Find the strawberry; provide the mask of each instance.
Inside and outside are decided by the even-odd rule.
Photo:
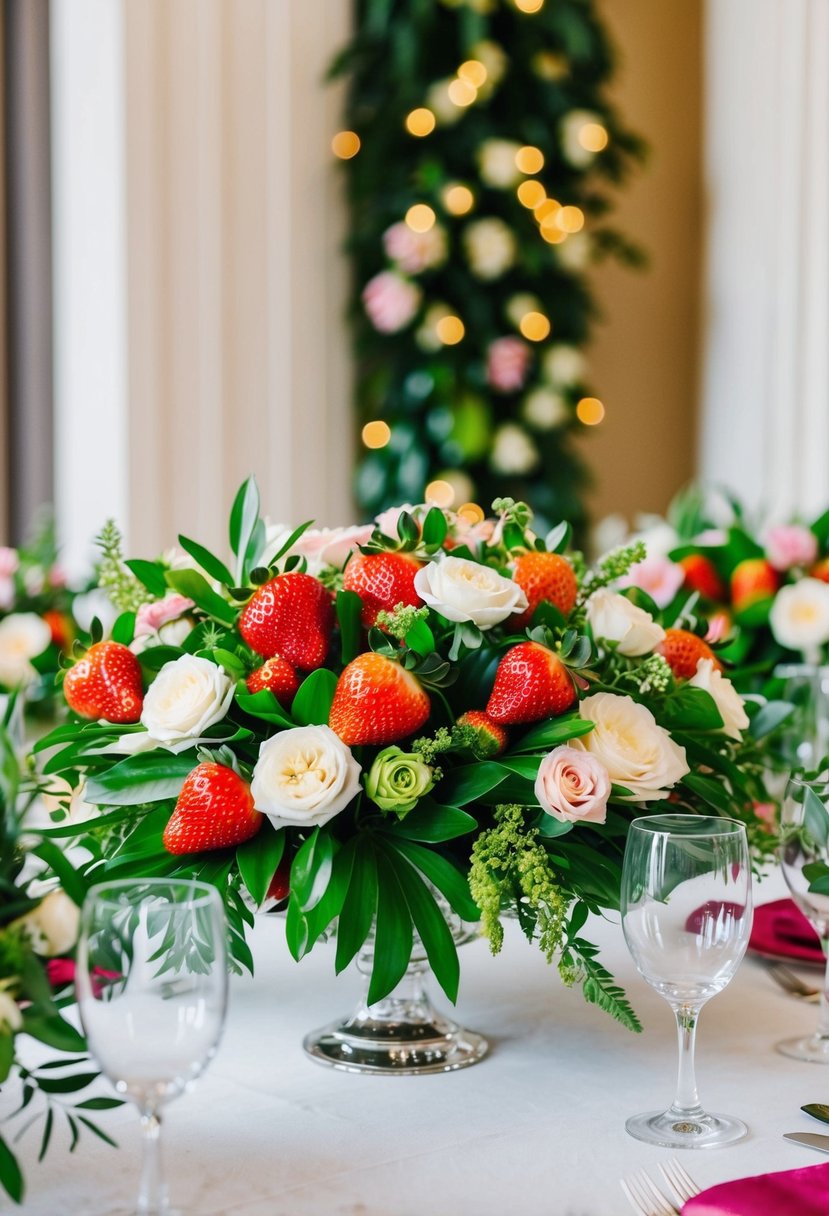
[[[474,738],[471,744],[471,749],[477,757],[483,759],[492,758],[501,754],[506,748],[508,741],[507,732],[484,712],[477,710],[465,712],[457,721],[457,725],[474,728]]]
[[[810,571],[810,577],[820,581],[829,583],[829,557],[823,557],[814,565]]]
[[[250,693],[255,693],[266,689],[272,692],[283,707],[289,709],[299,687],[299,680],[293,667],[279,655],[274,655],[261,666],[255,669],[246,679],[246,684]]]
[[[257,589],[240,614],[238,624],[241,635],[250,647],[266,659],[278,655],[300,669],[310,671],[322,665],[328,652],[333,625],[333,610],[329,593],[318,579],[301,572],[292,572],[278,575]]]
[[[116,723],[136,723],[140,718],[143,705],[142,676],[138,659],[127,646],[111,641],[102,641],[91,645],[86,654],[69,669],[64,680],[64,694],[69,707],[82,717]]]
[[[539,643],[527,641],[511,647],[500,661],[486,711],[487,715],[499,724],[523,724],[562,714],[574,704],[577,696],[573,681],[566,667],[554,652]]]
[[[520,630],[529,625],[534,611],[541,602],[547,601],[553,604],[566,618],[572,611],[577,600],[578,586],[575,574],[569,562],[559,554],[535,551],[520,555],[515,561],[512,578],[524,591],[529,603],[528,609],[520,615],[509,618],[509,624]]]
[[[765,558],[749,558],[738,563],[731,575],[731,598],[736,613],[740,612],[758,602],[772,597],[776,594],[779,584],[779,575]]]
[[[711,560],[702,554],[688,554],[679,560],[679,564],[683,569],[685,586],[706,599],[713,601],[723,601],[726,597],[726,589],[724,583]]]
[[[702,659],[711,659],[717,669],[722,670],[722,665],[706,642],[700,637],[685,629],[666,629],[664,639],[655,650],[664,657],[677,680],[691,679],[696,673],[698,661]]]
[[[428,719],[431,707],[429,697],[415,676],[387,657],[371,652],[360,655],[347,665],[338,680],[329,716],[329,727],[349,746],[365,744],[382,745],[398,741],[420,729]]]
[[[272,900],[281,901],[287,898],[290,892],[290,882],[291,862],[290,858],[283,858],[273,875],[266,894],[266,900]]]
[[[357,593],[363,602],[361,620],[364,627],[369,628],[375,625],[378,613],[382,610],[391,611],[400,603],[410,606],[420,606],[422,602],[414,587],[414,578],[422,564],[409,555],[401,552],[384,552],[365,555],[355,553],[345,568],[343,584],[344,589]]]
[[[68,651],[74,636],[71,619],[68,614],[55,610],[48,610],[43,613],[43,619],[50,629],[52,642],[62,651]]]
[[[259,830],[263,817],[255,808],[249,784],[231,768],[214,762],[201,762],[186,777],[171,817],[163,833],[163,843],[168,852],[176,855],[232,847],[251,839]]]

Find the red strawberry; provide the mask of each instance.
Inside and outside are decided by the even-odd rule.
[[[814,565],[810,571],[810,577],[817,579],[817,580],[829,583],[829,557],[823,557]]]
[[[457,721],[457,725],[471,727],[475,733],[472,748],[475,755],[480,758],[490,758],[500,755],[506,748],[508,741],[507,732],[484,712],[477,710],[465,712]]]
[[[750,558],[742,561],[735,568],[731,576],[731,597],[734,608],[737,613],[762,600],[770,598],[776,594],[779,584],[779,575],[765,558]]]
[[[346,666],[338,680],[329,716],[329,727],[349,746],[365,744],[382,745],[398,741],[420,729],[429,717],[431,701],[416,677],[392,660],[376,653],[368,652],[360,655]]]
[[[127,646],[111,641],[102,641],[92,645],[83,657],[67,672],[64,682],[64,695],[69,707],[82,717],[104,720],[115,723],[135,723],[140,719],[143,703],[141,668],[137,658]]]
[[[176,855],[232,847],[251,839],[259,830],[263,817],[255,808],[249,785],[232,768],[213,762],[201,762],[186,777],[171,817],[163,833],[163,843],[168,852]]]
[[[680,559],[679,564],[683,568],[685,586],[707,599],[713,601],[723,601],[726,597],[726,589],[724,583],[711,560],[702,554],[690,554]]]
[[[267,659],[278,654],[288,662],[303,670],[312,670],[322,665],[328,652],[333,625],[333,610],[329,593],[319,580],[299,571],[277,575],[255,592],[240,614],[238,624],[241,635],[251,648]]]
[[[578,586],[575,574],[569,562],[557,553],[533,551],[521,555],[515,560],[512,578],[524,591],[529,602],[529,608],[519,616],[510,617],[507,624],[520,630],[529,625],[534,611],[541,602],[549,600],[566,618],[572,611],[576,602]]]
[[[250,673],[246,680],[246,684],[250,693],[255,693],[266,689],[272,692],[285,709],[289,709],[300,683],[294,668],[278,654],[266,660],[264,664]]]
[[[55,610],[48,610],[43,613],[43,619],[50,629],[52,641],[56,646],[64,652],[68,651],[73,638],[73,632],[71,618],[65,613]]]
[[[712,660],[716,668],[722,671],[722,665],[707,643],[700,637],[686,630],[670,628],[665,631],[665,638],[656,648],[657,652],[663,656],[677,679],[689,679],[696,674],[698,660],[703,659]]]
[[[577,696],[573,681],[566,667],[553,651],[537,642],[523,642],[509,649],[499,664],[486,711],[487,715],[499,724],[523,724],[562,714],[574,704]]]
[[[364,555],[355,553],[345,568],[343,584],[345,589],[356,592],[363,602],[361,620],[364,627],[369,628],[375,624],[378,613],[382,610],[391,611],[400,603],[411,606],[419,606],[423,603],[414,588],[414,578],[422,564],[409,555],[399,552],[386,552]]]
[[[266,899],[282,901],[290,894],[290,882],[291,860],[283,857],[271,880],[266,895]]]

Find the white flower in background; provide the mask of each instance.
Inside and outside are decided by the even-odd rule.
[[[534,788],[537,800],[546,812],[562,822],[581,822],[604,823],[606,819],[606,810],[611,791],[611,781],[606,767],[588,752],[567,746],[559,746],[551,751],[541,762]]]
[[[109,636],[115,621],[119,615],[107,592],[102,588],[98,588],[75,596],[72,605],[72,614],[80,629],[86,633],[90,632],[93,619],[98,619],[101,623],[104,638]]]
[[[571,416],[571,411],[565,398],[553,390],[541,387],[533,390],[525,397],[522,407],[522,414],[527,423],[539,430],[549,430],[562,425],[568,421]]]
[[[768,529],[764,538],[767,556],[770,563],[776,570],[783,571],[800,566],[810,567],[816,560],[818,555],[818,539],[811,530],[801,525],[779,525]]]
[[[23,580],[25,589],[28,595],[32,597],[40,595],[45,587],[46,579],[46,572],[42,566],[35,564],[26,568],[23,573]]]
[[[619,513],[611,513],[599,521],[593,528],[590,547],[592,552],[600,554],[605,554],[624,545],[627,541],[629,533],[628,523],[624,516]]]
[[[575,272],[580,272],[584,270],[590,265],[593,255],[593,242],[588,233],[580,232],[568,236],[565,240],[554,246],[557,260],[565,269]]]
[[[491,40],[481,40],[472,46],[470,56],[483,64],[487,73],[487,80],[479,90],[479,94],[485,95],[500,83],[507,69],[509,60],[507,54],[499,44]]]
[[[0,989],[0,1031],[9,1030],[13,1033],[19,1030],[22,1026],[22,1015],[16,1002],[9,993]]]
[[[34,951],[42,956],[51,957],[66,954],[73,948],[77,939],[80,915],[80,909],[61,888],[50,891],[34,909],[16,922],[25,932]]]
[[[664,797],[670,788],[690,771],[684,750],[675,743],[668,731],[659,725],[650,711],[627,695],[596,693],[579,702],[579,713],[582,719],[593,722],[594,728],[589,734],[571,741],[570,747],[587,751],[605,766],[612,781],[628,789],[635,800],[644,802]]]
[[[82,781],[74,790],[64,778],[56,776],[48,777],[48,787],[42,791],[41,796],[43,807],[48,817],[47,823],[51,824],[51,815],[61,810],[65,816],[61,823],[82,823],[97,817],[101,813],[98,807],[85,801],[86,782]]]
[[[813,578],[806,578],[780,589],[773,602],[770,615],[770,626],[776,641],[787,649],[802,651],[809,661],[818,658],[819,648],[829,641],[829,584]]]
[[[507,423],[498,428],[494,436],[490,459],[491,466],[502,474],[526,474],[538,465],[539,459],[538,449],[532,439],[522,427],[514,423]]]
[[[267,816],[276,828],[289,824],[310,827],[323,825],[347,806],[359,791],[361,769],[350,750],[328,726],[316,725],[283,730],[262,743],[252,777],[251,789],[256,809]]]
[[[564,157],[574,168],[585,168],[593,162],[596,153],[584,147],[579,138],[582,129],[589,124],[603,125],[601,115],[587,110],[579,109],[568,112],[560,123],[560,145]]]
[[[669,559],[658,554],[654,554],[635,564],[630,568],[627,574],[617,581],[616,586],[620,588],[635,586],[647,592],[659,607],[664,608],[672,601],[683,584],[685,576],[683,568]]]
[[[618,652],[627,657],[635,657],[650,653],[665,639],[665,631],[653,618],[651,614],[640,608],[618,592],[603,588],[593,593],[587,601],[586,609],[588,622],[595,637],[615,643]]]
[[[458,121],[464,114],[464,108],[456,105],[449,96],[448,88],[454,78],[448,78],[437,82],[430,87],[426,95],[425,104],[435,115],[438,122],[444,125],[451,125]]]
[[[207,659],[186,654],[162,667],[145,695],[141,718],[150,738],[173,752],[183,750],[203,735],[206,729],[222,720],[226,716],[234,695],[234,684],[223,668]],[[138,739],[145,742],[139,734]]]
[[[657,515],[641,514],[636,518],[636,531],[628,540],[628,544],[638,541],[644,543],[649,558],[657,556],[665,558],[679,543],[678,532],[666,521]]]
[[[42,653],[51,642],[51,631],[43,619],[35,613],[14,613],[0,621],[0,685],[10,688],[27,685],[37,676],[31,660]]]
[[[463,242],[470,268],[477,277],[486,280],[494,280],[504,274],[514,263],[516,251],[516,242],[511,229],[499,218],[486,218],[467,224],[463,234]]]
[[[516,156],[522,145],[513,141],[492,138],[485,141],[478,150],[478,161],[481,178],[489,186],[501,189],[509,189],[518,183],[524,176],[516,165]]]
[[[308,529],[298,540],[290,551],[306,558],[308,573],[317,576],[324,568],[331,567],[341,569],[350,555],[360,546],[367,543],[373,530],[373,525],[357,525],[330,529]]]
[[[518,293],[508,300],[505,309],[505,315],[517,329],[525,315],[530,312],[543,312],[543,307],[539,298],[531,293]]]
[[[421,599],[450,621],[461,622],[470,621],[484,631],[499,624],[512,614],[526,611],[528,603],[525,593],[514,581],[499,574],[491,568],[470,560],[448,556],[441,556],[422,567],[415,576],[414,588]]]
[[[383,237],[384,248],[389,259],[395,263],[398,269],[409,274],[417,274],[440,265],[447,259],[447,240],[446,231],[440,224],[435,224],[426,232],[419,233],[414,231],[404,222],[399,222],[387,229]]]
[[[703,658],[698,661],[696,673],[688,682],[691,686],[700,688],[711,695],[723,720],[722,731],[730,738],[740,740],[742,733],[749,727],[749,719],[742,699],[729,679],[722,674],[712,660]]]
[[[429,352],[435,352],[443,348],[444,344],[439,337],[437,329],[439,322],[452,314],[451,310],[444,302],[436,302],[427,308],[421,325],[416,332],[415,336],[418,346],[423,350]]]
[[[542,359],[542,367],[545,376],[553,386],[562,387],[569,387],[579,382],[584,378],[586,370],[586,361],[581,351],[576,347],[561,343],[557,343],[547,349]]]
[[[362,299],[366,313],[374,327],[381,333],[397,333],[411,323],[419,307],[422,296],[420,288],[407,279],[392,271],[383,271],[371,279],[365,286],[362,293]]]

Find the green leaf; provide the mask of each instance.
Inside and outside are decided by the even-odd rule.
[[[67,1094],[79,1091],[87,1087],[98,1078],[99,1072],[90,1072],[60,1077],[37,1077],[37,1084],[39,1089],[48,1094]]]
[[[260,502],[258,488],[255,478],[251,476],[242,485],[238,491],[231,510],[229,525],[229,537],[231,549],[239,560],[238,573],[239,581],[243,577],[241,568],[248,545],[256,525]]]
[[[351,873],[339,920],[337,931],[335,966],[336,973],[340,974],[350,963],[364,943],[374,922],[378,899],[377,860],[371,843],[366,837],[356,841]]]
[[[704,731],[721,730],[724,724],[722,717],[711,694],[700,688],[686,685],[666,698],[659,714],[660,722],[673,730]]]
[[[537,826],[541,837],[549,839],[558,837],[566,834],[572,830],[573,826],[572,822],[562,821],[553,816],[543,812],[541,816],[537,822]]]
[[[212,578],[229,587],[233,585],[235,581],[232,574],[221,560],[200,544],[180,534],[178,538],[179,543],[184,550],[193,557],[200,567]]]
[[[440,548],[447,535],[447,523],[443,511],[436,507],[432,507],[428,512],[423,523],[422,542],[426,549],[430,552]]]
[[[89,779],[86,786],[85,799],[92,804],[113,805],[137,805],[178,796],[185,778],[198,761],[191,753],[174,754],[163,748],[157,748],[152,751],[127,757],[109,769]]]
[[[784,701],[767,701],[751,719],[749,730],[751,737],[758,740],[764,738],[777,728],[781,723],[791,716],[795,708],[791,703]]]
[[[236,848],[236,859],[243,882],[257,906],[261,905],[264,900],[271,881],[282,859],[286,840],[286,830],[275,830],[271,823],[265,820],[255,838]]]
[[[99,1138],[112,1147],[117,1148],[118,1144],[107,1134],[90,1120],[82,1115],[77,1115],[78,1120]]]
[[[314,907],[322,897],[328,885],[333,867],[334,851],[334,842],[329,832],[317,827],[303,844],[295,856],[291,868],[291,899],[301,911],[306,913]]]
[[[803,803],[804,811],[804,825],[809,836],[824,851],[829,843],[829,812],[823,801],[810,785],[805,785]]]
[[[593,955],[594,948],[584,949],[587,944],[578,939],[572,945],[581,958],[585,973],[583,984],[584,998],[608,1013],[623,1026],[636,1033],[642,1032],[642,1025],[621,987],[615,984],[614,978],[609,971],[596,961]]]
[[[500,764],[514,774],[534,783],[537,777],[542,757],[534,756],[520,756],[510,757],[504,756],[499,759]]]
[[[0,1087],[5,1082],[9,1075],[14,1062],[15,1055],[14,1038],[12,1032],[5,1028],[0,1031]]]
[[[22,1032],[43,1043],[60,1051],[74,1053],[85,1052],[86,1044],[80,1033],[60,1016],[43,1017],[26,1011],[23,1016]]]
[[[298,540],[309,528],[312,521],[307,521],[296,527],[276,553],[269,561],[272,568],[294,545]]]
[[[114,623],[111,634],[112,640],[123,645],[129,646],[134,638],[136,616],[136,612],[125,612],[120,614]]]
[[[343,665],[349,664],[360,652],[361,646],[361,624],[362,600],[354,591],[339,590],[336,596],[336,612],[340,628],[341,644],[341,658]]]
[[[119,1099],[101,1096],[89,1098],[75,1104],[74,1109],[79,1110],[90,1110],[97,1111],[114,1109],[124,1105],[123,1101]]]
[[[373,962],[367,999],[369,1004],[375,1003],[390,993],[401,980],[410,961],[413,944],[412,921],[408,906],[394,875],[386,865],[380,864],[377,869],[378,891]]]
[[[298,725],[327,725],[331,706],[337,684],[337,675],[324,667],[310,673],[299,687],[292,705],[292,716]]]
[[[243,712],[259,719],[287,728],[293,727],[297,724],[280,705],[277,699],[270,690],[264,689],[254,694],[244,693],[236,693],[236,703]]]
[[[165,568],[158,563],[139,559],[127,559],[124,564],[148,590],[154,597],[163,598],[167,593],[168,588],[165,575]]]
[[[462,766],[454,769],[445,775],[440,784],[441,796],[451,805],[462,806],[476,800],[482,795],[496,788],[508,775],[508,770],[498,763],[489,761]]]
[[[473,816],[456,807],[437,804],[431,797],[426,796],[421,798],[416,806],[388,830],[388,834],[395,837],[400,836],[419,842],[436,843],[455,839],[477,829],[479,823]]]
[[[724,815],[729,817],[733,816],[735,807],[735,798],[723,784],[714,778],[697,773],[690,773],[682,779],[682,784],[693,791],[709,805]]]
[[[321,898],[305,915],[306,927],[306,942],[303,954],[309,952],[335,918],[339,917],[350,884],[355,850],[353,841],[335,853],[329,881]]]
[[[62,888],[72,901],[79,907],[83,904],[87,889],[87,884],[81,876],[75,869],[63,850],[56,844],[48,840],[43,840],[31,851],[49,866],[60,882]]]
[[[166,575],[167,582],[172,588],[193,601],[195,605],[212,618],[227,626],[235,625],[237,613],[233,606],[214,590],[203,576],[198,571],[190,569],[168,571]]]
[[[395,840],[395,846],[398,852],[402,854],[443,894],[454,911],[465,921],[476,923],[480,918],[480,912],[470,893],[466,875],[444,856],[415,842],[406,840]]]
[[[15,1157],[4,1138],[0,1135],[0,1182],[12,1200],[18,1204],[22,1203],[24,1192],[24,1184],[21,1170]]]
[[[562,717],[548,720],[530,728],[522,738],[510,748],[509,755],[531,751],[541,750],[546,751],[558,745],[590,733],[593,729],[593,723],[576,715],[569,715]],[[501,761],[507,762],[504,756]]]
[[[572,537],[572,527],[568,522],[563,521],[546,534],[545,543],[547,552],[561,553],[565,552],[571,543]]]
[[[454,1004],[457,999],[460,971],[457,949],[448,925],[433,896],[415,869],[403,858],[389,850],[386,856],[404,896],[412,920],[423,945],[435,976],[449,1000]]]
[[[418,619],[405,635],[405,643],[408,648],[425,657],[434,652],[436,647],[434,635],[425,620]]]

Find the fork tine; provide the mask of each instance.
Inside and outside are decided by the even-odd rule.
[[[644,1169],[639,1171],[639,1177],[645,1191],[650,1197],[655,1206],[654,1210],[657,1216],[678,1216],[677,1210],[655,1184]]]
[[[650,1208],[643,1207],[639,1200],[634,1194],[628,1184],[628,1180],[622,1179],[619,1183],[624,1194],[630,1203],[637,1216],[655,1216]]]
[[[676,1158],[672,1158],[667,1162],[659,1166],[663,1176],[676,1194],[681,1204],[700,1193],[700,1188]]]

